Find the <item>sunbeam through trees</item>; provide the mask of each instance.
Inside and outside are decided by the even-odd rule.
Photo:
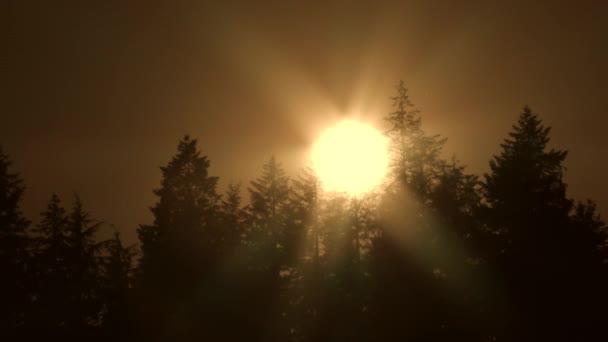
[[[390,164],[381,185],[355,194],[325,188],[314,168],[304,167],[292,178],[273,155],[248,185],[230,184],[222,195],[218,187],[219,177],[209,173],[211,162],[196,139],[186,136],[179,141],[175,155],[161,169],[160,186],[154,190],[153,220],[138,227],[139,244],[125,245],[116,231],[109,239],[100,238],[100,231],[112,231],[111,224],[92,218],[77,195],[68,209],[54,193],[35,225],[22,214],[19,207],[25,188],[5,151],[0,153],[0,273],[2,277],[0,320],[1,329],[29,336],[117,340],[375,341],[392,340],[431,341],[474,341],[589,340],[605,335],[605,312],[608,304],[607,229],[591,201],[577,201],[567,196],[564,179],[566,151],[549,148],[551,129],[526,105],[482,177],[469,173],[455,157],[443,158],[444,138],[425,132],[421,114],[410,100],[403,81],[396,86],[392,110],[385,118]]]

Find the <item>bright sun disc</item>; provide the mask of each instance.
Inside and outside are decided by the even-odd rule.
[[[312,163],[325,189],[330,190],[344,191],[356,195],[370,190],[381,182],[386,173],[388,160],[387,153],[387,139],[378,131],[370,126],[354,121],[344,121],[329,129],[323,133],[312,149]]]

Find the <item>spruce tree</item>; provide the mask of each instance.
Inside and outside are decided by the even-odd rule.
[[[390,140],[391,173],[393,184],[399,188],[412,192],[420,201],[424,202],[433,184],[433,177],[436,171],[439,155],[446,140],[437,135],[428,135],[422,128],[420,113],[411,102],[403,81],[396,86],[397,94],[390,98],[393,102],[393,110],[385,119],[388,127],[386,134]]]
[[[285,238],[289,227],[289,200],[290,194],[289,179],[281,165],[273,155],[267,163],[263,165],[262,175],[255,180],[251,181],[249,214],[251,215],[252,225],[252,236],[260,248],[260,252],[267,253],[268,261],[267,267],[274,268],[277,272],[286,256]]]
[[[219,225],[220,219],[219,214],[220,196],[216,191],[218,178],[209,174],[210,161],[198,149],[196,140],[186,136],[178,144],[177,153],[166,166],[161,167],[162,174],[161,187],[153,192],[159,199],[151,209],[154,219],[151,225],[141,225],[138,230],[142,253],[139,262],[139,275],[138,280],[140,295],[138,316],[142,318],[146,328],[143,332],[151,335],[160,334],[161,338],[194,334],[212,326],[212,322],[204,319],[211,317],[213,307],[206,302],[212,292],[212,275],[221,260],[220,247],[224,232]]]
[[[132,333],[134,323],[132,305],[133,260],[136,254],[135,246],[124,246],[119,233],[115,232],[113,238],[104,241],[103,245],[105,254],[102,260],[102,282],[103,315],[102,320],[104,331],[107,336],[112,338],[125,337]]]
[[[29,305],[29,299],[30,285],[27,277],[29,258],[29,240],[26,234],[29,222],[23,215],[19,207],[25,188],[21,179],[18,174],[8,171],[12,163],[0,147],[0,273],[2,277],[0,284],[0,328],[13,328],[23,326],[25,314]]]
[[[101,319],[102,300],[100,270],[100,262],[102,243],[98,241],[96,235],[102,223],[91,218],[89,213],[85,211],[80,197],[76,196],[70,212],[67,217],[67,249],[64,264],[67,278],[65,286],[68,290],[68,298],[65,304],[67,313],[65,325],[68,329],[81,330],[99,326]]]
[[[483,187],[487,207],[484,214],[486,222],[497,242],[494,249],[488,254],[488,261],[505,289],[500,296],[508,299],[495,301],[495,308],[502,319],[503,338],[577,338],[600,327],[587,324],[594,320],[594,314],[581,307],[580,303],[592,304],[595,299],[584,297],[593,292],[597,301],[603,296],[590,285],[600,281],[597,271],[601,261],[599,257],[592,257],[589,253],[596,253],[601,239],[593,236],[595,227],[600,225],[584,206],[579,206],[572,217],[573,201],[566,196],[566,185],[563,179],[566,151],[549,149],[551,128],[543,125],[539,117],[526,105],[520,115],[517,123],[501,145],[502,151],[490,161],[491,172],[485,176]]]
[[[463,280],[470,278],[472,270],[466,262],[472,255],[467,249],[473,245],[472,236],[478,226],[474,217],[479,203],[476,177],[466,174],[463,167],[456,160],[444,161],[440,156],[446,139],[426,133],[423,128],[420,113],[412,103],[404,83],[400,82],[397,87],[397,93],[393,98],[393,110],[385,119],[388,126],[386,134],[390,139],[390,182],[383,196],[380,208],[379,221],[381,229],[371,231],[370,264],[373,284],[378,287],[371,299],[372,314],[378,321],[374,323],[380,332],[409,339],[418,339],[424,336],[439,338],[438,332],[457,338],[471,337],[462,330],[462,317],[451,317],[446,307],[454,307],[473,291],[467,289]],[[408,318],[412,326],[404,328],[395,322],[416,315],[416,319]]]
[[[69,299],[68,285],[70,270],[67,265],[70,260],[68,222],[66,211],[62,205],[59,197],[53,192],[45,211],[41,213],[41,222],[32,230],[35,244],[32,269],[37,280],[35,289],[36,297],[34,304],[36,314],[32,317],[34,326],[57,328],[64,326],[67,319],[67,303]]]
[[[178,143],[178,152],[166,166],[161,167],[162,175],[161,188],[154,191],[159,200],[151,210],[154,216],[154,223],[150,225],[142,225],[138,230],[142,248],[141,266],[144,272],[149,267],[151,273],[156,268],[166,263],[165,257],[170,257],[171,253],[192,252],[191,248],[196,247],[190,244],[200,242],[203,235],[207,237],[205,241],[210,249],[205,251],[210,257],[213,253],[212,249],[217,241],[216,232],[216,221],[220,196],[216,192],[218,178],[207,174],[210,163],[206,156],[202,156],[197,148],[197,141],[186,136]]]
[[[288,244],[293,252],[292,259],[295,261],[305,259],[310,259],[318,264],[319,260],[322,236],[321,235],[319,223],[319,205],[321,201],[321,184],[313,169],[308,166],[299,170],[297,177],[292,180],[292,188],[290,201],[294,223],[294,228],[288,235]]]
[[[559,282],[562,288],[566,288],[567,296],[562,295],[560,300],[562,307],[570,313],[574,313],[565,317],[569,326],[569,336],[583,336],[589,339],[604,333],[605,324],[602,313],[608,305],[608,248],[608,227],[598,213],[596,205],[592,200],[576,203],[570,217],[571,221],[565,234],[560,252],[562,265],[560,265],[561,276]]]
[[[252,258],[252,285],[257,289],[255,294],[257,298],[251,302],[249,309],[252,315],[256,316],[255,321],[260,328],[260,333],[267,339],[278,339],[283,338],[286,331],[285,327],[289,318],[286,315],[287,306],[284,295],[286,286],[289,282],[291,245],[289,243],[289,236],[294,228],[290,196],[289,178],[279,162],[272,156],[262,167],[262,174],[252,182],[249,188],[250,196],[250,204],[247,209],[250,223],[248,237]]]
[[[241,197],[239,184],[230,184],[220,205],[222,216],[222,228],[225,232],[225,236],[222,241],[224,250],[231,253],[236,249],[241,247],[244,237],[246,232],[244,228],[245,224],[245,213],[241,205],[242,200]]]
[[[290,200],[293,214],[294,228],[289,236],[292,253],[292,261],[294,265],[289,281],[288,290],[286,294],[290,320],[287,325],[289,331],[293,331],[291,338],[296,339],[312,340],[317,336],[320,323],[321,312],[322,274],[321,255],[324,234],[319,220],[320,216],[321,191],[320,182],[312,168],[306,167],[299,170],[296,178],[292,180],[292,188]]]
[[[559,220],[565,218],[572,208],[572,201],[566,197],[566,185],[563,181],[564,163],[567,156],[567,151],[551,149],[547,151],[551,128],[544,126],[539,118],[526,106],[520,116],[517,123],[501,145],[502,151],[490,161],[491,172],[485,175],[484,194],[492,213],[492,217],[497,220],[495,228],[508,234],[511,240],[518,240],[520,233],[527,237],[530,232],[525,230],[531,219],[552,217]],[[543,224],[540,228],[550,226]]]

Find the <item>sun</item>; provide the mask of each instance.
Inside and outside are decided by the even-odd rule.
[[[348,120],[340,123],[324,132],[313,146],[311,153],[312,165],[326,190],[344,191],[353,195],[357,195],[368,191],[381,182],[387,171],[388,160],[387,151],[387,139],[379,131],[368,125],[356,121]]]

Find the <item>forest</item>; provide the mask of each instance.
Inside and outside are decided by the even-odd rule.
[[[208,173],[211,161],[193,137],[183,136],[173,157],[161,169],[162,175],[151,210],[153,221],[119,229],[137,229],[139,244],[125,245],[118,233],[106,241],[97,237],[105,222],[91,216],[78,196],[65,200],[52,193],[45,210],[37,217],[25,217],[20,207],[25,191],[25,182],[12,164],[7,145],[0,153],[0,335],[11,336],[3,341],[58,339],[68,340],[191,341],[592,341],[608,339],[606,312],[608,308],[608,230],[592,200],[569,198],[564,177],[567,151],[549,148],[551,129],[529,106],[524,107],[494,156],[489,156],[489,172],[482,175],[470,174],[458,159],[442,157],[446,138],[424,131],[421,118],[402,81],[391,96],[392,111],[386,114],[384,132],[390,143],[390,168],[385,182],[372,191],[352,197],[345,193],[325,191],[313,168],[306,167],[291,177],[269,150],[269,159],[248,184],[231,184],[223,194],[218,189],[219,177]]]

